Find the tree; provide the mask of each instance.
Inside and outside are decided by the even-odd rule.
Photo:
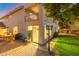
[[[79,13],[79,4],[74,4],[70,3],[66,4],[68,3],[59,3],[61,4],[55,3],[46,3],[48,4],[44,4],[44,6],[47,12],[46,15],[53,18],[54,20],[58,20],[59,22],[60,27],[63,28],[69,28],[70,27],[70,23],[71,25],[77,18],[79,14],[78,11]]]

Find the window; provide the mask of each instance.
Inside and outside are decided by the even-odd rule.
[[[35,5],[27,9],[25,9],[25,11],[27,15],[27,18],[28,16],[30,20],[37,20],[38,19],[39,11],[39,5]]]
[[[37,19],[37,15],[32,13],[29,13],[29,18],[33,20],[36,20]]]
[[[44,37],[45,39],[52,35],[52,26],[48,25],[44,25]]]
[[[29,9],[25,9],[25,10],[27,17],[29,17],[30,20],[37,20],[38,18],[38,14],[33,11]]]

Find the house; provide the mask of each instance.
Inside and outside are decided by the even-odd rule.
[[[2,21],[6,26],[8,30],[8,32],[14,34],[12,35],[16,35],[18,33],[22,33],[26,35],[28,40],[29,41],[42,44],[48,37],[52,35],[53,31],[53,21],[50,19],[52,18],[46,17],[45,12],[44,6],[41,4],[35,4],[35,3],[33,4],[29,3],[30,4],[26,3],[26,4],[22,4],[24,5],[18,7],[15,9],[11,11],[7,14],[4,16],[0,18],[1,21],[2,19]]]

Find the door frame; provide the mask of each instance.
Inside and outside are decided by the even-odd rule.
[[[39,25],[30,25],[28,26],[27,27],[27,33],[31,30],[28,30],[28,27],[31,26],[32,26],[32,31],[31,29],[32,33],[32,37],[31,40],[27,40],[37,44],[39,44],[39,43],[32,41],[34,40],[33,37],[33,26],[38,26],[39,28]],[[38,34],[38,41],[39,39],[39,32]],[[39,29],[38,31],[40,31]]]

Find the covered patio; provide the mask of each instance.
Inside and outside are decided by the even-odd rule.
[[[6,25],[2,22],[0,22],[0,41],[9,41],[15,39],[12,37],[14,36],[10,34],[8,27],[6,27]]]

